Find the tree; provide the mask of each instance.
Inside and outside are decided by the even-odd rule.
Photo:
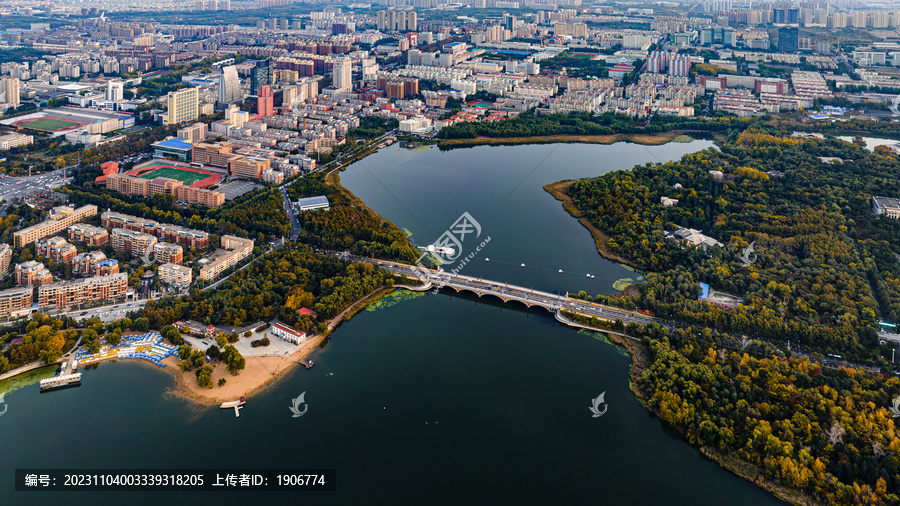
[[[220,378],[218,381],[218,386],[221,387],[225,385],[226,383],[226,379],[224,378]]]
[[[207,364],[197,369],[196,374],[199,387],[205,387],[212,388],[211,376],[213,372],[213,368]]]

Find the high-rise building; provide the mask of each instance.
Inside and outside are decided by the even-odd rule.
[[[222,67],[219,79],[218,102],[221,105],[226,105],[243,98],[241,90],[240,81],[238,76],[236,67],[233,65]]]
[[[417,31],[417,15],[415,11],[412,11],[407,14],[407,29],[411,31]]]
[[[406,22],[406,13],[403,11],[397,11],[396,14],[396,24],[395,29],[399,31],[404,31],[407,29]]]
[[[107,84],[105,99],[110,102],[119,101],[124,100],[124,82],[120,80],[110,80]]]
[[[168,93],[167,114],[164,120],[164,124],[179,124],[195,120],[199,118],[199,98],[198,89],[192,87]]]
[[[0,103],[6,103],[13,107],[19,107],[20,103],[20,82],[18,78],[9,76],[0,77]]]
[[[262,85],[257,93],[257,114],[259,118],[264,118],[274,116],[274,94],[269,85]]]
[[[690,76],[691,62],[690,56],[686,55],[674,55],[671,60],[669,66],[669,75],[672,76],[686,77]]]
[[[516,16],[511,15],[504,12],[502,21],[502,25],[504,29],[512,31],[516,29],[517,20]]]
[[[377,12],[376,27],[377,30],[386,30],[386,12],[382,10]]]
[[[7,244],[3,243],[4,244],[0,244],[0,280],[7,276],[12,259],[12,251],[11,247]]]
[[[254,92],[260,89],[261,86],[274,84],[272,79],[274,70],[271,60],[268,59],[264,60],[256,61],[255,67],[251,70],[250,79],[250,89]]]
[[[647,58],[647,72],[654,73],[664,73],[668,68],[670,58],[670,54],[666,51],[652,51]]]
[[[352,82],[352,60],[348,57],[339,57],[334,60],[333,69],[332,87],[338,90],[347,92],[352,91],[353,87]]]
[[[795,52],[799,50],[799,30],[795,28],[779,28],[778,33],[778,46],[777,44],[778,51],[787,52]]]

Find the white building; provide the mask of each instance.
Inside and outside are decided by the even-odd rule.
[[[332,86],[339,92],[349,92],[353,90],[352,79],[352,59],[345,57],[339,57],[334,60],[333,71],[333,78]]]
[[[299,345],[306,339],[306,333],[299,330],[279,322],[277,322],[272,325],[272,334],[282,338],[286,341]]]

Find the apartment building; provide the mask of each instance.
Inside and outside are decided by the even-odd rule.
[[[161,282],[168,285],[176,286],[186,288],[192,283],[192,269],[181,265],[177,265],[173,263],[167,263],[160,266],[158,270],[158,274]]]
[[[239,156],[229,160],[228,172],[230,176],[252,179],[262,179],[263,172],[270,169],[270,161],[266,159],[254,157],[247,157]]]
[[[112,174],[107,176],[105,185],[108,190],[113,190],[128,195],[139,195],[146,196],[150,194],[150,180],[124,174]]]
[[[164,124],[168,125],[173,124],[179,124],[197,120],[199,117],[199,99],[198,88],[187,88],[180,90],[168,93],[167,108],[167,113],[164,119]]]
[[[194,144],[204,141],[208,134],[208,127],[206,123],[198,122],[190,126],[182,128],[177,131],[177,137],[185,139]]]
[[[33,303],[33,289],[30,287],[19,287],[0,291],[0,318],[7,318],[14,317],[19,313],[28,313]]]
[[[203,250],[209,248],[209,237],[208,233],[201,231],[170,224],[159,224],[155,231],[154,235],[158,238],[165,241],[175,243],[190,248],[195,248]]]
[[[8,150],[14,147],[25,146],[33,143],[33,136],[15,133],[11,133],[1,136],[0,137],[0,150]]]
[[[109,232],[104,228],[86,224],[77,224],[68,227],[68,235],[69,241],[81,242],[90,247],[99,247],[109,242]]]
[[[15,265],[16,284],[19,286],[39,286],[52,282],[52,275],[48,269],[46,269],[43,263],[32,260]]]
[[[218,167],[227,168],[229,160],[236,156],[232,143],[227,142],[214,144],[200,142],[192,146],[192,162]]]
[[[12,261],[12,248],[8,244],[2,243],[4,244],[0,244],[0,279],[4,279],[7,275]]]
[[[189,186],[179,186],[175,188],[174,197],[177,202],[185,202],[191,204],[203,205],[209,207],[217,207],[225,204],[225,196],[222,192]]]
[[[104,253],[100,251],[92,251],[78,254],[72,261],[74,275],[82,277],[101,276],[116,274],[119,272],[118,262],[113,259],[108,259]]]
[[[76,209],[72,206],[62,206],[54,207],[51,211],[48,219],[43,222],[21,230],[14,233],[14,242],[16,247],[23,247],[41,238],[57,234],[68,228],[70,226],[86,218],[97,215],[97,205],[86,205]]]
[[[77,248],[62,237],[56,236],[48,238],[40,239],[35,243],[36,255],[51,258],[55,261],[63,263],[67,263],[73,259],[77,254]]]
[[[224,234],[221,238],[222,247],[225,251],[217,252],[216,256],[211,262],[200,269],[200,279],[207,280],[213,280],[220,276],[222,272],[235,265],[252,253],[255,241]]]
[[[38,299],[40,308],[52,308],[61,309],[104,301],[122,299],[126,296],[128,288],[128,276],[124,273],[118,273],[112,275],[86,278],[82,279],[47,284],[40,287]]]
[[[134,255],[146,255],[150,253],[157,242],[157,238],[152,235],[131,230],[119,229],[114,229],[111,234],[111,247],[118,252],[123,252],[130,253]]]
[[[161,224],[153,220],[108,211],[101,214],[101,225],[113,229],[126,229],[153,235],[160,239],[187,247],[202,249],[207,249],[209,245],[208,233],[171,224]]]
[[[175,244],[164,242],[158,242],[153,247],[154,258],[157,262],[164,263],[181,264],[183,261],[183,248]]]

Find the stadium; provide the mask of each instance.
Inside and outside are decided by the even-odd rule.
[[[151,160],[128,172],[127,175],[134,176],[150,180],[161,177],[181,181],[184,185],[202,188],[219,184],[223,179],[225,175],[221,173],[213,172],[195,168],[177,162],[162,160]]]

